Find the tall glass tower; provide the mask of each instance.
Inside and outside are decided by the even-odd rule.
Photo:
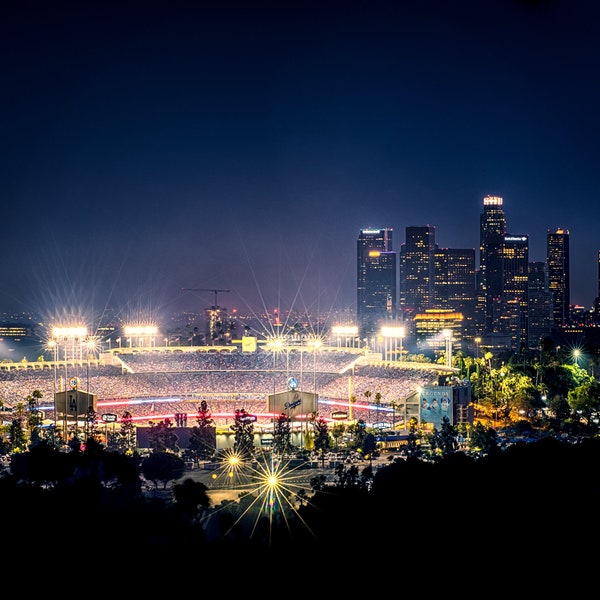
[[[407,226],[405,232],[405,243],[401,245],[400,256],[400,304],[404,314],[412,316],[434,306],[435,269],[435,253],[436,249],[435,236],[435,227],[427,225],[425,226]]]
[[[438,309],[450,309],[462,313],[464,318],[463,325],[463,337],[467,338],[474,337],[475,331],[474,327],[476,288],[475,265],[475,248],[465,249],[437,248],[434,255],[434,289],[432,307]]]
[[[382,325],[394,321],[396,317],[397,293],[397,255],[392,249],[392,229],[385,228],[381,229],[361,229],[357,243],[357,320],[361,339],[369,339],[378,333]]]
[[[495,311],[503,292],[503,250],[504,240],[507,230],[506,219],[503,208],[503,198],[489,195],[484,198],[484,207],[483,212],[480,216],[480,259],[479,263],[478,294],[479,301],[482,305],[484,331],[489,332],[494,331],[494,323],[496,319]]]
[[[529,323],[528,334],[528,345],[530,349],[539,349],[541,341],[545,338],[551,336],[552,318],[552,304],[551,295],[548,288],[547,266],[546,262],[538,262],[530,262],[528,269],[528,295],[529,299],[528,306]]]
[[[508,235],[504,237],[503,254],[503,291],[501,320],[506,324],[501,328],[510,335],[512,348],[517,351],[528,346],[528,302],[529,296],[528,292],[529,270],[529,243],[528,236],[524,235],[518,236]]]
[[[570,306],[570,267],[569,244],[569,230],[558,228],[555,230],[549,230],[547,237],[547,249],[548,283],[553,302],[553,323],[555,327],[561,327],[569,324],[570,320],[569,314]]]

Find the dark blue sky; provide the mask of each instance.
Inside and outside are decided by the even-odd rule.
[[[478,249],[480,215],[485,194],[502,196],[510,233],[530,236],[530,260],[545,260],[547,230],[562,226],[571,232],[572,302],[590,307],[598,291],[600,144],[600,38],[597,33],[600,6],[597,2],[492,0],[460,2],[432,1],[198,2],[124,2],[16,2],[0,18],[0,193],[2,200],[0,312],[25,309],[48,315],[75,312],[100,314],[108,305],[151,318],[181,308],[200,309],[214,302],[214,293],[182,291],[186,288],[228,289],[218,304],[243,311],[277,307],[325,313],[335,307],[355,307],[356,241],[361,227],[392,227],[398,251],[407,226],[434,225],[440,246]]]

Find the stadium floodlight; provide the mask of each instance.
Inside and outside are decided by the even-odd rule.
[[[82,326],[64,327],[57,327],[53,327],[52,334],[55,339],[76,339],[85,338],[87,335],[87,328]]]
[[[405,334],[405,328],[398,326],[394,327],[390,326],[385,326],[381,328],[381,334],[383,337],[394,338],[403,338]]]
[[[336,336],[354,336],[358,335],[358,326],[333,326],[331,329],[332,334]]]
[[[150,335],[148,336],[156,335],[158,331],[157,327],[153,325],[129,325],[124,327],[124,331],[127,336],[143,336]]]
[[[405,335],[405,328],[401,326],[383,326],[380,331],[380,334],[384,340],[385,356],[387,360],[388,356],[388,345],[389,347],[389,351],[396,359],[398,354],[397,342],[400,341],[400,349],[399,353],[401,358],[403,353],[402,342]]]
[[[358,340],[359,331],[358,326],[354,325],[337,325],[331,327],[331,333],[337,341],[339,347],[343,340],[347,347],[350,341],[353,348],[355,344]]]
[[[88,335],[87,327],[81,326],[57,326],[52,328],[52,339],[58,344],[63,344],[64,355],[65,361],[69,358],[74,359],[81,359],[81,347],[79,343],[86,339]]]
[[[137,325],[126,325],[124,328],[124,332],[128,339],[130,347],[133,339],[137,338],[137,347],[143,347],[145,339],[149,339],[151,347],[158,332],[158,328],[154,325]]]
[[[311,348],[316,351],[319,348],[323,345],[323,343],[322,339],[316,336],[311,336],[307,341],[307,346]]]
[[[268,340],[267,344],[267,348],[274,352],[278,352],[282,351],[285,347],[285,339],[280,336],[274,336]]]

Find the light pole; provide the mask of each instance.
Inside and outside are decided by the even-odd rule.
[[[354,366],[355,366],[353,361],[351,372],[349,379],[349,420],[352,421],[353,417],[353,404],[355,400],[354,396],[353,387]]]
[[[392,326],[385,326],[381,328],[381,335],[384,341],[385,358],[387,361],[388,355],[388,349],[394,360],[398,360],[397,349],[397,341],[400,340],[400,357],[402,354],[402,339],[405,332],[404,327]],[[389,348],[387,347],[389,342]]]
[[[478,361],[479,357],[479,351],[481,340],[482,342],[481,337],[476,337],[475,336],[474,341],[476,345],[476,358]]]
[[[56,433],[57,419],[56,394],[57,390],[57,357],[58,345],[57,340],[53,339],[48,342],[48,348],[52,351],[53,355],[53,394],[54,416],[54,423],[55,431]]]
[[[86,367],[87,390],[88,394],[90,390],[89,385],[89,376],[90,358],[90,354],[95,356],[95,352],[97,345],[97,341],[93,338],[88,338],[85,343],[86,351],[86,360],[87,358]]]
[[[447,367],[452,367],[452,330],[448,329],[443,329],[442,333],[445,340],[445,345],[446,359],[445,363]]]
[[[403,357],[403,338],[405,335],[405,331],[404,327],[400,327],[401,331],[399,337],[399,345],[400,351],[399,355],[400,357],[400,361],[402,361]]]
[[[65,382],[63,388],[65,395],[65,399],[63,429],[63,435],[66,443],[67,438],[68,420],[68,413],[66,405],[67,385],[69,381],[68,370],[68,365],[69,359],[76,365],[82,360],[82,348],[81,344],[77,344],[77,353],[76,350],[76,342],[82,339],[86,339],[88,335],[86,326],[72,326],[62,327],[58,326],[53,328],[52,334],[54,341],[62,340],[64,343],[64,352]],[[76,406],[75,411],[75,436],[77,433],[77,423],[78,415]],[[69,358],[69,342],[71,353]],[[71,380],[77,380],[76,377]],[[75,385],[74,389],[77,389]]]
[[[316,395],[317,391],[316,386],[316,366],[317,350],[321,347],[322,343],[320,339],[315,337],[309,340],[309,345],[312,346],[313,352],[313,390]]]

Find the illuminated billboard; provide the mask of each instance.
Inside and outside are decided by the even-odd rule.
[[[420,392],[420,405],[419,412],[421,424],[431,424],[439,430],[441,429],[442,421],[444,417],[448,418],[450,424],[453,424],[452,386],[432,386],[423,388]]]

